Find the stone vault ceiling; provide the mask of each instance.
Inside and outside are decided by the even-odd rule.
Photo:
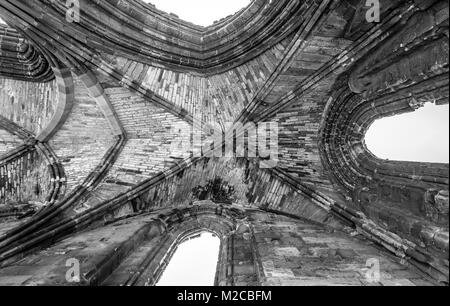
[[[383,251],[399,257],[435,282],[448,283],[448,164],[390,162],[376,158],[365,148],[364,135],[374,120],[394,114],[413,111],[424,102],[448,104],[448,1],[382,1],[381,23],[366,22],[364,1],[254,0],[244,9],[206,28],[194,25],[137,0],[81,1],[80,22],[67,22],[65,1],[27,0],[1,0],[0,16],[8,25],[0,25],[0,264],[7,267],[26,255],[43,256],[40,249],[68,237],[77,243],[85,238],[76,234],[86,229],[95,230],[94,238],[81,249],[95,243],[97,235],[107,235],[109,224],[161,210],[162,223],[176,225],[186,216],[206,215],[188,226],[215,226],[223,232],[240,220],[266,217],[281,222],[308,222],[346,235],[345,246],[356,235],[381,247]],[[210,134],[230,132],[230,124],[274,122],[278,125],[278,146],[276,167],[264,169],[264,159],[215,157],[211,148],[205,149],[206,157],[194,154],[195,148],[178,144],[193,142],[192,133],[203,133],[205,144],[210,145]],[[149,230],[144,219],[121,224],[124,241],[135,234],[139,242],[143,230]],[[114,239],[96,258],[103,256],[119,245],[132,247]],[[246,136],[245,130],[236,129],[236,136]],[[304,234],[300,224],[291,227]],[[266,265],[262,270],[276,269]]]

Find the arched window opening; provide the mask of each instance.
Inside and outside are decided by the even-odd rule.
[[[203,232],[190,237],[179,245],[156,286],[214,286],[215,278],[219,255],[220,243],[220,239],[214,234],[207,232]]]
[[[190,1],[182,0],[145,0],[145,2],[155,5],[157,9],[164,11],[168,13],[172,13],[184,20],[200,26],[208,26],[221,19],[234,14],[250,4],[251,0],[229,0],[225,1],[221,0],[188,0]]]
[[[428,102],[425,106],[413,112],[391,117],[387,117],[376,121],[369,129],[366,135],[365,140],[368,149],[375,155],[380,158],[389,160],[419,162],[440,163],[449,163],[449,105],[438,106]]]

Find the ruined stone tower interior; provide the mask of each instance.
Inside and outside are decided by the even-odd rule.
[[[368,149],[364,135],[377,120],[418,111],[428,102],[438,106],[449,103],[449,5],[447,0],[251,0],[248,5],[208,26],[201,26],[159,9],[148,0],[0,0],[0,223],[0,285],[9,286],[156,286],[180,244],[206,231],[220,240],[214,284],[220,286],[447,286],[449,277],[449,167],[448,163],[414,162],[379,158]]]

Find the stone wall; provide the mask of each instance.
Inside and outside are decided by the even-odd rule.
[[[329,194],[335,193],[332,185],[321,161],[319,151],[320,132],[322,117],[331,89],[331,84],[327,82],[319,84],[317,89],[297,100],[292,105],[278,113],[269,120],[278,123],[279,129],[279,160],[278,167],[295,177],[299,178],[303,182]]]
[[[67,178],[67,191],[71,190],[82,182],[99,163],[106,152],[114,143],[114,139],[110,128],[106,118],[97,105],[95,100],[89,94],[88,90],[78,78],[74,75],[75,91],[75,99],[73,109],[64,125],[58,131],[49,143],[54,150],[65,170]]]
[[[381,226],[419,245],[443,260],[443,271],[448,268],[448,189],[449,183],[448,164],[422,163],[383,160],[376,157],[366,148],[364,137],[370,126],[378,119],[414,111],[428,102],[439,104],[447,104],[449,100],[448,85],[448,1],[423,1],[410,15],[402,26],[387,39],[358,61],[353,64],[348,74],[342,74],[331,92],[321,129],[320,142],[320,152],[322,165],[332,182],[356,207]]]
[[[0,78],[0,105],[1,115],[17,124],[23,128],[37,135],[47,126],[55,112],[60,94],[55,81],[44,83],[38,83],[12,80]]]
[[[181,72],[160,67],[154,67],[123,58],[111,57],[110,61],[117,70],[127,77],[166,100],[206,123],[223,128],[225,124],[234,122],[243,110],[249,103],[271,75],[282,58],[289,40],[285,40],[254,59],[238,67],[223,73],[210,75]]]
[[[0,205],[6,205],[12,207],[18,204],[24,204],[43,205],[48,197],[48,192],[50,188],[50,181],[51,177],[48,171],[47,161],[34,148],[32,150],[21,155],[9,162],[5,164],[0,163]]]
[[[1,129],[0,130],[0,156],[7,153],[7,152],[12,150],[18,147],[22,144],[23,144],[23,140],[21,139],[17,136],[12,134],[5,130]]]
[[[373,285],[377,286],[406,285],[430,285],[434,284],[415,272],[411,271],[367,241],[358,237],[352,237],[319,225],[253,210],[245,210],[235,207],[226,208],[213,204],[204,203],[192,207],[161,211],[157,214],[116,221],[109,225],[79,234],[58,243],[44,252],[39,252],[8,267],[0,270],[0,285],[94,285],[98,284],[111,285],[154,285],[170,259],[174,247],[187,235],[196,231],[213,231],[223,240],[217,271],[216,280],[217,285],[347,285]],[[82,278],[80,283],[68,283],[66,279],[67,260],[79,260]],[[370,263],[375,263],[375,268],[379,267],[379,277],[371,278],[366,276],[373,268]]]
[[[407,267],[400,264],[398,260],[384,253],[366,240],[359,237],[350,238],[346,233],[331,230],[307,222],[303,222],[271,215],[265,216],[258,214],[254,219],[253,230],[259,256],[263,266],[264,276],[263,284],[270,286],[370,286],[376,285],[389,286],[419,286],[430,284],[421,275],[411,271]],[[371,279],[366,276],[371,275],[369,266],[374,264],[379,268],[380,279]]]
[[[106,89],[106,93],[118,115],[127,135],[128,141],[121,155],[108,176],[108,181],[115,181],[121,184],[132,186],[161,172],[172,166],[175,162],[190,156],[191,132],[191,126],[182,120],[162,109],[155,106],[144,99],[140,96],[122,87],[110,87]]]

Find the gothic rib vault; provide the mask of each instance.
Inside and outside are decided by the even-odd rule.
[[[448,164],[381,161],[367,150],[363,135],[376,119],[415,110],[425,103],[448,104],[448,56],[449,28],[448,1],[433,0],[381,0],[381,23],[367,23],[365,0],[253,0],[247,8],[206,28],[187,23],[139,0],[80,1],[80,22],[67,21],[65,1],[31,0],[0,0],[0,17],[8,24],[0,26],[0,285],[66,285],[67,258],[80,259],[83,285],[152,285],[157,282],[178,241],[204,228],[221,237],[221,249],[216,278],[216,285],[369,285],[365,272],[367,259],[381,260],[382,277],[378,285],[448,284],[449,219]],[[192,150],[175,144],[192,142],[191,131],[204,134],[207,142],[212,132],[227,132],[231,123],[278,122],[278,158],[276,167],[265,169],[259,159],[238,157],[196,156]],[[236,136],[247,135],[243,129],[237,129]]]

